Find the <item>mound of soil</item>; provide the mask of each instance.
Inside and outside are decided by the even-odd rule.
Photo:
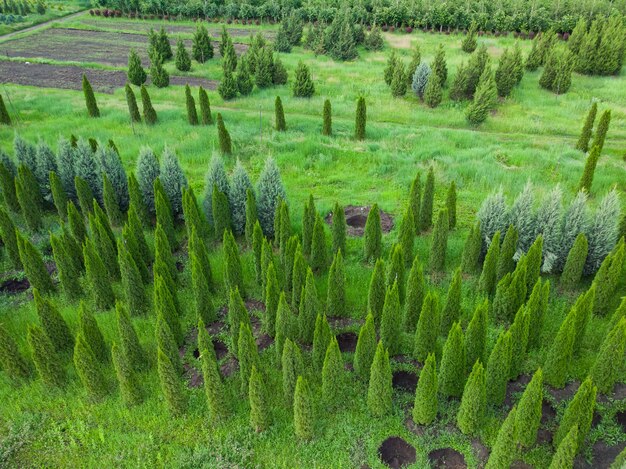
[[[617,412],[615,417],[617,422],[622,428],[625,433],[626,433],[626,411],[622,410],[624,411]]]
[[[574,469],[600,469],[609,468],[619,454],[625,447],[625,443],[618,444],[614,446],[608,446],[605,442],[600,440],[593,444],[591,452],[592,452],[592,462],[590,465],[584,458],[583,454],[578,455],[574,462]]]
[[[219,360],[226,356],[228,353],[228,349],[226,345],[223,341],[214,338],[213,341],[213,345],[217,360]],[[195,352],[194,355],[195,357]]]
[[[418,378],[416,374],[412,372],[400,370],[401,371],[395,371],[392,376],[392,382],[393,388],[411,393],[414,393],[416,389]]]
[[[358,237],[363,236],[368,215],[371,208],[370,206],[359,206],[349,205],[344,208],[344,212],[347,226],[346,230],[348,235]],[[389,214],[379,209],[382,232],[387,233],[393,229],[393,219]],[[333,213],[331,211],[325,218],[326,223],[330,225],[332,224]]]
[[[356,348],[358,337],[354,332],[344,332],[337,335],[336,337],[341,352],[354,352]]]
[[[416,452],[415,448],[400,437],[388,437],[381,445],[378,450],[379,456],[382,462],[390,468],[400,468],[415,463],[416,459]]]
[[[256,340],[257,347],[259,351],[261,351],[269,347],[274,341],[268,334],[262,333]]]
[[[20,280],[14,279],[9,279],[4,281],[0,286],[0,292],[10,294],[15,294],[20,293],[27,290],[30,286],[28,279],[24,278]]]
[[[467,468],[463,454],[451,448],[442,448],[430,452],[428,456],[433,468],[444,468],[463,469]]]

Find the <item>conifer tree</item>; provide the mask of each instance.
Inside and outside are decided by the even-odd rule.
[[[85,74],[83,74],[82,81],[82,87],[88,113],[89,117],[95,118],[100,117],[100,112],[96,102],[95,96],[92,88],[90,83]]]
[[[422,193],[421,192],[421,176],[419,172],[418,172],[413,180],[411,184],[409,196],[409,205],[411,209],[414,223],[415,227],[415,235],[419,234],[420,230],[419,228],[420,218],[420,210]]]
[[[149,365],[146,358],[145,353],[141,346],[135,330],[133,326],[127,309],[120,303],[120,302],[116,302],[116,316],[117,330],[120,341],[120,347],[130,366],[134,369],[139,370],[143,370],[147,369]]]
[[[517,410],[515,405],[509,412],[498,432],[496,440],[486,465],[485,464],[485,469],[497,469],[506,467],[510,467],[511,464],[515,455],[515,425]]]
[[[259,366],[259,361],[258,350],[251,331],[249,319],[247,318],[239,323],[239,333],[237,343],[237,356],[239,361],[241,392],[245,394],[246,391],[251,383],[251,374],[253,369]]]
[[[515,262],[513,258],[517,250],[518,242],[518,230],[511,224],[508,228],[501,246],[498,258],[496,278],[498,282],[508,273],[513,271],[515,268]]]
[[[559,285],[563,290],[572,290],[577,286],[581,279],[588,252],[588,245],[587,238],[584,233],[579,233],[571,249],[568,254],[563,271],[560,278]]]
[[[356,114],[355,135],[356,140],[364,140],[366,135],[366,117],[367,113],[365,99],[362,95],[357,102]]]
[[[578,425],[573,425],[565,437],[558,446],[548,469],[557,469],[573,467],[576,454],[576,449],[578,437]]]
[[[165,147],[161,160],[161,166],[159,179],[163,187],[163,192],[169,203],[173,217],[176,218],[180,216],[182,211],[182,199],[183,191],[188,185],[187,179],[181,168],[176,154],[169,148]],[[174,248],[178,245],[173,243]]]
[[[4,245],[4,249],[9,259],[12,266],[17,270],[22,270],[22,262],[21,262],[15,225],[9,214],[0,205],[0,237]]]
[[[481,362],[476,360],[464,388],[461,404],[456,419],[457,425],[461,432],[467,435],[477,435],[479,432],[484,422],[487,404],[486,391],[486,382],[485,371]]]
[[[257,207],[260,224],[263,231],[266,236],[271,237],[274,235],[274,215],[280,200],[286,200],[286,195],[279,170],[274,159],[270,157],[265,160],[265,164],[257,183]]]
[[[299,336],[300,340],[306,343],[311,343],[313,339],[314,335],[317,315],[320,308],[315,281],[312,270],[309,267],[307,270],[304,288],[301,294],[301,301],[299,307]]]
[[[309,98],[315,94],[315,87],[311,77],[310,71],[307,65],[300,61],[297,66],[295,72],[295,77],[293,87],[293,96],[298,97]]]
[[[129,250],[142,274],[142,277],[145,284],[147,279],[146,275],[147,269],[147,265],[152,259],[152,254],[147,245],[143,231],[143,227],[134,206],[130,206],[127,216],[128,221],[122,231],[122,236],[124,240],[129,246]]]
[[[183,370],[182,363],[178,351],[177,341],[170,326],[168,324],[168,320],[164,317],[164,313],[160,311],[157,311],[156,332],[156,343],[158,350],[163,352],[167,357],[179,376]]]
[[[414,345],[413,354],[414,358],[422,362],[427,358],[428,354],[435,351],[436,343],[440,328],[439,305],[439,300],[437,294],[433,292],[429,292],[424,299],[420,315],[417,324],[414,339]]]
[[[238,85],[234,75],[231,70],[225,69],[223,77],[218,86],[218,92],[224,101],[228,101],[233,99],[237,96],[238,90]],[[218,125],[219,123],[219,117],[218,119]]]
[[[609,126],[611,119],[611,109],[604,111],[601,116],[590,148],[598,147],[600,152],[602,151]]]
[[[73,355],[74,365],[80,380],[88,395],[93,400],[101,400],[107,393],[107,384],[101,368],[95,355],[83,334],[80,331],[77,336]]]
[[[332,223],[332,249],[333,253],[337,253],[339,251],[346,254],[346,222],[344,208],[336,202],[333,210]]]
[[[206,27],[202,24],[198,23],[193,36],[192,51],[193,58],[200,63],[205,63],[209,59],[213,58],[214,54],[214,50]]]
[[[3,200],[7,210],[16,213],[20,210],[19,203],[16,195],[15,184],[15,175],[13,171],[15,169],[12,161],[7,159],[8,163],[6,165],[4,160],[0,160],[0,201]]]
[[[287,84],[288,78],[288,74],[286,69],[282,61],[277,55],[273,61],[272,74],[272,81],[273,85],[283,85]]]
[[[389,86],[391,86],[395,70],[398,64],[399,60],[394,49],[392,51],[387,61],[386,66],[384,70],[384,77],[385,83]]]
[[[380,339],[389,353],[393,356],[400,352],[401,318],[398,282],[394,281],[393,285],[387,289],[380,324]]]
[[[142,201],[145,206],[147,211],[152,214],[155,213],[155,194],[154,190],[155,180],[159,178],[160,172],[159,163],[155,154],[149,147],[141,147],[136,165],[136,178],[142,197]],[[145,226],[149,226],[149,221],[146,215],[146,220],[142,220]],[[135,205],[138,214],[141,215],[141,211]]]
[[[477,31],[478,25],[474,20],[470,25],[470,26],[462,42],[461,47],[464,52],[469,53],[473,53],[477,46]]]
[[[42,381],[49,387],[57,387],[61,388],[65,386],[67,382],[67,376],[62,363],[56,352],[52,343],[48,337],[41,328],[29,323],[27,333],[27,339],[31,353],[32,359],[38,374]]]
[[[200,354],[201,366],[203,376],[205,395],[207,400],[207,404],[213,421],[218,421],[226,418],[230,413],[230,406],[227,398],[225,394],[224,384],[220,375],[211,339],[205,328],[203,321],[200,318],[198,328],[198,349]]]
[[[202,125],[212,125],[213,121],[211,111],[210,104],[207,93],[201,85],[199,88],[199,97],[200,113]]]
[[[507,331],[502,331],[499,336],[487,362],[486,371],[487,398],[490,403],[494,405],[500,405],[504,401],[508,379],[510,374],[510,370],[512,346],[512,340],[511,333]]]
[[[79,308],[78,320],[79,324],[78,330],[85,340],[97,360],[102,363],[105,363],[109,361],[109,351],[104,340],[102,333],[91,310],[81,301]]]
[[[465,385],[466,367],[466,353],[463,332],[459,323],[455,323],[451,328],[444,346],[442,358],[438,378],[439,392],[446,397],[461,397]]]
[[[60,282],[66,297],[70,300],[74,300],[78,298],[82,295],[82,288],[79,280],[81,271],[78,267],[80,263],[72,259],[73,253],[67,246],[67,242],[72,242],[63,236],[57,236],[50,234],[50,241],[55,261]]]
[[[409,262],[413,257],[413,253],[415,230],[415,225],[412,208],[409,203],[406,208],[400,225],[398,240],[402,250],[404,261]]]
[[[500,253],[500,233],[498,230],[493,236],[485,257],[481,274],[479,281],[479,290],[488,295],[492,295],[494,293],[497,282],[497,270],[498,260]]]
[[[134,314],[142,315],[147,312],[147,299],[140,271],[133,257],[124,243],[118,239],[118,260],[120,268],[122,284],[126,301],[129,308]]]
[[[541,423],[543,395],[543,373],[540,367],[534,374],[530,382],[526,387],[518,404],[516,416],[516,434],[517,442],[523,447],[528,448],[534,446],[537,438],[537,432]]]
[[[186,412],[187,406],[187,399],[183,385],[174,366],[166,354],[159,348],[158,351],[157,364],[160,383],[167,405],[169,411],[173,417],[181,416]]]
[[[0,365],[5,373],[13,380],[17,382],[17,381],[28,378],[31,373],[31,366],[21,354],[16,343],[4,326],[0,325]]]
[[[515,316],[513,323],[509,329],[512,338],[511,345],[512,352],[511,355],[510,372],[509,377],[513,380],[517,379],[520,373],[523,362],[526,356],[529,330],[529,322],[530,316],[524,306],[520,306]]]
[[[230,290],[228,308],[228,321],[231,335],[232,345],[231,343],[233,355],[238,355],[239,345],[239,341],[242,333],[241,324],[249,325],[250,321],[248,312],[237,288],[235,288]]]
[[[245,297],[245,292],[242,269],[241,262],[239,255],[239,249],[234,237],[230,231],[224,231],[223,243],[225,262],[224,280],[228,291],[229,290],[237,287],[242,297]]]
[[[431,108],[435,108],[439,106],[443,98],[443,92],[440,79],[438,75],[434,73],[431,73],[428,79],[427,84],[424,90],[423,98],[426,105]]]
[[[323,365],[325,361],[325,356],[331,340],[331,331],[325,314],[318,313],[316,318],[313,342],[312,361],[314,370],[319,373],[323,369]]]
[[[429,230],[432,225],[432,217],[434,197],[435,188],[435,184],[433,168],[431,167],[429,170],[427,177],[421,202],[419,224],[419,231],[422,232]]]
[[[27,226],[31,232],[36,232],[41,228],[42,222],[42,216],[41,207],[38,200],[35,199],[35,192],[38,192],[36,184],[31,190],[32,185],[29,180],[33,175],[25,165],[20,165],[17,178],[15,180],[15,188],[17,200]]]
[[[392,408],[392,378],[391,369],[389,361],[389,351],[385,349],[381,339],[378,343],[371,368],[368,391],[367,400],[368,407],[371,414],[376,417],[381,417],[390,413]]]
[[[145,86],[141,85],[140,91],[142,103],[143,113],[143,119],[147,125],[154,125],[157,121],[157,115],[155,110],[151,103],[151,99]]]
[[[460,267],[454,271],[452,280],[449,287],[445,305],[442,311],[441,320],[441,333],[446,336],[452,324],[458,321],[461,311],[461,288],[462,280]]]
[[[136,374],[122,348],[114,343],[111,350],[112,359],[122,398],[126,406],[129,407],[139,404],[143,401],[143,394],[137,378]]]
[[[150,57],[151,62],[150,69],[150,75],[152,84],[158,88],[163,88],[169,86],[170,81],[170,77],[168,73],[163,66],[163,62],[165,58],[160,54],[155,54]]]
[[[465,273],[472,273],[476,272],[479,262],[482,244],[480,229],[480,221],[477,221],[471,228],[465,243],[462,255],[461,266],[461,271]]]
[[[558,447],[573,427],[578,426],[578,431],[577,439],[575,443],[575,452],[578,453],[582,448],[585,440],[591,428],[596,400],[597,389],[588,376],[581,384],[573,398],[569,403],[563,415],[553,439],[553,446]]]
[[[342,253],[340,249],[335,255],[329,271],[328,282],[327,307],[326,310],[334,316],[345,317],[347,313],[346,308],[346,297],[345,286],[346,280]]]
[[[127,76],[129,82],[136,86],[140,86],[146,82],[147,76],[145,71],[142,66],[141,59],[139,55],[135,49],[131,49],[129,54],[128,61],[128,65]],[[129,89],[131,87],[127,87],[127,94]]]
[[[38,317],[44,332],[51,342],[58,353],[67,353],[71,351],[74,346],[74,339],[66,322],[57,309],[49,299],[42,297],[36,287],[33,291],[35,305]]]
[[[590,151],[586,159],[584,170],[579,183],[578,191],[583,191],[590,192],[594,176],[595,171],[600,154],[600,148],[596,146],[592,146]]]
[[[286,338],[284,344],[281,359],[283,394],[284,400],[288,408],[294,407],[294,394],[298,377],[304,373],[304,366],[301,352],[298,346],[288,338]]]
[[[472,125],[477,126],[486,120],[490,111],[494,109],[497,101],[497,88],[493,73],[490,67],[486,66],[478,82],[472,103],[466,109],[465,113],[467,121]]]
[[[372,317],[371,311],[367,316],[364,324],[360,329],[354,356],[354,360],[353,364],[356,375],[362,380],[366,381],[369,377],[369,373],[375,352],[376,344],[376,334],[373,315]]]
[[[382,232],[379,209],[377,204],[374,204],[369,211],[365,226],[364,239],[364,256],[366,262],[378,260],[382,253]]]
[[[423,270],[418,256],[415,256],[412,265],[407,282],[407,288],[404,315],[404,329],[409,332],[414,332],[422,307],[425,290],[425,284]]]
[[[317,214],[312,194],[310,194],[308,200],[305,204],[303,212],[302,227],[302,238],[303,252],[305,256],[309,257],[311,253],[312,235]]]
[[[513,88],[517,83],[517,76],[515,70],[516,65],[513,53],[509,52],[508,48],[506,48],[499,60],[495,75],[495,79],[498,96],[504,98],[510,95]]]
[[[87,239],[83,247],[83,254],[85,265],[87,282],[96,308],[100,310],[106,310],[113,306],[115,299],[110,279],[105,266],[92,241]]]
[[[576,149],[580,150],[586,153],[589,149],[589,142],[591,138],[593,130],[593,127],[597,113],[597,102],[594,101],[591,106],[586,117],[581,133],[576,145]]]
[[[344,379],[344,368],[341,354],[336,337],[331,335],[324,357],[322,372],[322,393],[324,401],[330,405],[336,405],[342,394],[342,390]]]
[[[543,369],[544,369],[544,376],[547,383],[557,388],[562,388],[565,384],[569,364],[573,350],[573,345],[575,334],[573,316],[569,313],[562,323],[547,354]]]
[[[622,317],[612,328],[602,343],[595,361],[590,370],[589,375],[594,383],[597,383],[598,391],[605,394],[611,393],[620,373],[620,369],[623,364],[623,359],[626,348],[626,319]]]
[[[230,135],[225,126],[223,120],[221,113],[217,113],[217,119],[218,137],[220,146],[220,150],[223,155],[230,155],[232,152],[232,144],[231,140]]]
[[[275,101],[275,129],[278,131],[286,131],[286,126],[284,112],[281,100],[279,96],[276,96]]]
[[[295,319],[287,301],[284,291],[280,294],[276,317],[275,332],[274,332],[277,362],[280,363],[284,343],[286,339],[294,336],[293,332]]]
[[[68,203],[68,222],[71,231],[74,238],[78,243],[82,244],[86,237],[86,229],[83,216],[80,214],[73,201],[70,200]]]
[[[198,118],[197,111],[195,105],[195,101],[192,95],[188,84],[185,88],[186,107],[187,113],[187,119],[190,125],[198,125]]]
[[[446,200],[446,207],[448,211],[449,225],[450,231],[456,227],[456,207],[457,201],[456,188],[456,184],[453,180],[448,189]]]
[[[445,264],[449,226],[448,211],[447,209],[441,209],[438,214],[436,223],[433,232],[429,261],[429,266],[432,272],[443,272],[445,268]]]
[[[1,95],[0,96],[0,124],[10,126],[11,124],[11,119],[3,99]]]
[[[313,438],[314,434],[314,423],[313,402],[310,390],[306,380],[302,376],[298,376],[295,388],[294,403],[294,426],[296,437],[302,440],[309,440]]]
[[[292,269],[291,280],[292,285],[291,290],[292,291],[291,298],[291,303],[294,308],[298,309],[301,303],[306,281],[307,271],[309,268],[303,255],[301,247],[295,236],[291,239],[295,241],[296,247],[296,251],[294,255],[294,260]]]
[[[447,79],[448,72],[445,57],[445,52],[443,44],[439,44],[439,46],[435,54],[432,66],[432,73],[439,77],[440,84],[442,88],[445,86]]]
[[[332,135],[332,112],[330,100],[326,99],[324,103],[323,112],[323,121],[322,134],[328,136]]]
[[[110,223],[115,226],[119,226],[122,222],[122,214],[116,197],[115,190],[106,174],[103,174],[103,199],[106,212]]]
[[[175,59],[175,63],[177,70],[185,72],[189,71],[191,68],[191,58],[185,47],[184,43],[180,38],[177,42],[177,45]]]
[[[66,221],[67,219],[67,205],[68,199],[65,191],[63,187],[62,182],[58,176],[56,172],[52,171],[49,174],[49,182],[52,195],[52,198],[58,214],[61,220]]]
[[[488,302],[487,300],[477,305],[475,310],[466,330],[465,337],[465,342],[467,367],[468,371],[476,361],[485,362],[485,349],[487,340],[488,318]]]
[[[393,77],[390,86],[393,97],[401,97],[405,95],[407,90],[407,82],[406,73],[404,65],[402,61],[398,61],[394,69],[393,73]]]
[[[270,48],[264,48],[259,52],[259,56],[257,60],[255,72],[255,83],[257,87],[261,89],[269,87],[273,85],[273,55]]]
[[[49,273],[43,261],[41,254],[31,242],[21,234],[16,231],[17,242],[20,260],[27,278],[31,286],[39,291],[43,295],[51,293],[55,290]]]
[[[438,410],[438,388],[436,364],[435,354],[431,352],[428,356],[420,373],[419,380],[417,384],[416,389],[414,404],[412,411],[412,417],[414,422],[421,425],[427,425],[433,422],[436,417]]]
[[[318,213],[315,221],[311,244],[311,251],[310,264],[312,269],[316,272],[320,272],[324,270],[327,264],[327,251],[326,236],[324,228],[324,223]]]
[[[229,203],[226,195],[218,189],[217,185],[213,185],[212,206],[212,217],[215,230],[215,234],[218,239],[223,235],[225,231],[230,231],[232,223],[231,218],[231,213]]]
[[[266,388],[263,378],[256,365],[253,365],[251,370],[249,386],[250,416],[251,427],[257,432],[265,431],[271,425],[271,419],[269,405],[267,401]]]

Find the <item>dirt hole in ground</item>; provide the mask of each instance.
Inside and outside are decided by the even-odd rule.
[[[392,384],[395,389],[397,389],[408,392],[413,393],[415,392],[418,380],[417,376],[414,372],[400,370],[393,373],[392,380]]]
[[[622,428],[625,433],[626,431],[626,410],[622,410],[616,414],[616,418],[617,422]]]
[[[219,360],[224,357],[228,354],[228,349],[225,343],[222,341],[218,339],[214,339],[213,342],[213,346],[215,351],[216,357]]]
[[[367,218],[371,208],[370,206],[359,206],[349,205],[344,208],[344,212],[347,226],[346,229],[348,235],[360,237],[364,235]],[[387,233],[393,229],[393,219],[389,214],[379,209],[382,232]],[[325,218],[326,223],[330,225],[332,222],[333,215],[331,211]]]
[[[463,454],[451,448],[442,448],[430,452],[428,456],[433,468],[460,469],[465,469],[467,466]]]
[[[400,437],[388,437],[381,445],[378,450],[381,461],[390,468],[400,468],[415,463],[416,459],[416,452],[415,448]]]
[[[9,279],[0,284],[0,292],[11,294],[16,294],[27,290],[30,286],[29,281],[25,278],[20,280],[14,279]]]
[[[341,353],[342,352],[355,352],[358,338],[354,332],[343,332],[336,336]]]

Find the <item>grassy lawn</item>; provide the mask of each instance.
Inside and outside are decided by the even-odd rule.
[[[530,180],[540,201],[558,184],[562,187],[566,204],[574,197],[586,158],[574,147],[591,101],[598,100],[599,113],[612,109],[611,125],[593,183],[591,206],[616,185],[623,199],[626,188],[626,80],[622,77],[591,77],[575,74],[570,92],[558,97],[538,86],[540,71],[525,74],[521,83],[480,128],[469,127],[463,114],[468,102],[455,103],[447,97],[457,67],[470,57],[460,49],[462,36],[418,33],[385,33],[386,47],[381,53],[361,50],[359,59],[344,64],[300,48],[280,56],[289,73],[289,85],[254,91],[250,96],[224,102],[216,91],[208,92],[213,114],[221,113],[234,145],[233,156],[224,159],[229,173],[239,158],[255,183],[267,156],[275,157],[286,189],[294,231],[300,234],[303,204],[312,192],[318,211],[324,217],[336,203],[368,206],[376,203],[395,218],[395,228],[383,238],[385,260],[399,233],[397,229],[413,178],[435,168],[435,211],[445,204],[446,189],[453,180],[458,190],[458,224],[448,239],[447,276],[427,285],[445,298],[452,271],[459,265],[465,238],[485,197],[501,187],[509,203]],[[303,444],[293,435],[293,416],[282,403],[281,372],[274,367],[276,351],[273,345],[260,354],[268,379],[273,425],[261,435],[250,431],[248,398],[239,393],[238,373],[225,379],[236,414],[228,421],[216,425],[208,419],[203,387],[189,390],[190,407],[185,417],[169,419],[155,368],[140,377],[147,400],[139,406],[127,409],[119,398],[112,366],[106,369],[113,391],[102,403],[90,404],[69,360],[70,385],[63,391],[50,390],[38,379],[16,388],[3,373],[0,378],[0,461],[14,467],[289,467],[384,467],[377,454],[380,443],[389,436],[401,436],[418,450],[414,468],[427,467],[431,450],[449,447],[462,453],[469,468],[480,467],[482,447],[491,447],[508,408],[490,408],[481,438],[465,437],[454,427],[459,401],[441,402],[438,421],[417,434],[404,425],[413,404],[414,394],[395,389],[393,412],[384,418],[370,418],[366,406],[367,385],[350,378],[336,410],[316,403],[316,439]],[[140,148],[148,144],[159,156],[166,146],[175,150],[191,186],[201,195],[209,161],[219,150],[216,127],[190,126],[186,120],[184,87],[148,88],[160,122],[154,126],[130,125],[124,90],[95,94],[102,118],[88,119],[81,91],[40,88],[4,83],[0,90],[16,123],[12,128],[0,126],[0,149],[12,155],[14,132],[33,143],[42,138],[55,150],[59,136],[94,137],[103,144],[113,138],[128,172],[133,171]],[[422,60],[430,63],[439,44],[445,45],[449,77],[441,106],[429,109],[410,91],[405,98],[393,98],[382,77],[392,47],[407,64],[415,43],[421,48]],[[333,332],[358,332],[367,308],[367,295],[372,266],[362,262],[363,239],[349,237],[346,265],[348,311],[353,321]],[[25,330],[38,317],[29,293],[14,295],[0,294],[0,320],[15,339],[24,355],[29,356]],[[624,396],[598,404],[599,423],[593,428],[583,455],[589,467],[594,467],[594,443],[601,440],[613,447],[626,443],[626,432],[615,422],[615,414],[626,410]],[[550,344],[576,295],[560,295],[553,287],[543,334],[544,346],[529,353],[522,370],[531,375],[544,361]],[[583,381],[609,328],[608,318],[592,317],[580,354],[571,361],[570,381]],[[145,25],[160,26],[162,22],[81,17],[63,23],[63,28],[146,35]],[[291,86],[297,62],[304,61],[311,70],[317,93],[310,99],[292,98]],[[482,296],[477,292],[478,277],[469,276],[463,280],[462,324],[464,329]],[[223,260],[221,245],[213,245],[209,254],[215,282],[220,286],[212,302],[217,308],[228,302],[222,283]],[[195,326],[189,267],[180,276],[184,331]],[[536,468],[548,468],[554,449],[545,441],[518,456]],[[80,41],[67,37],[67,62],[34,55],[13,59],[22,61],[83,64]],[[154,317],[132,319],[149,356],[155,358]],[[367,105],[367,139],[358,142],[353,139],[356,99],[364,95]],[[220,80],[222,73],[219,58],[204,64],[193,63],[189,76]],[[252,254],[246,250],[242,258],[249,297],[259,299],[262,291],[255,283]],[[513,37],[482,37],[495,65],[504,48],[514,46]],[[96,314],[108,345],[117,337],[115,310]],[[59,230],[58,218],[49,214],[44,231],[33,239],[51,261],[46,232]],[[77,305],[68,303],[60,295],[54,300],[73,331],[77,326]],[[328,98],[332,102],[333,136],[321,136],[323,102]],[[273,131],[275,96],[282,98],[288,131]],[[416,239],[416,253],[426,264],[431,242],[430,232]],[[542,428],[553,432],[568,400],[553,400],[558,419],[545,421]],[[192,22],[165,23],[166,27],[190,27],[169,37],[191,39]],[[277,27],[230,25],[239,30],[274,32]],[[316,278],[320,298],[326,299],[327,273]],[[494,324],[489,329],[488,351],[504,327]],[[392,370],[417,371],[412,363],[392,361]],[[413,349],[413,334],[404,333],[402,340],[405,355]],[[199,369],[192,347],[185,347],[185,361]],[[311,372],[309,381],[315,395],[319,395],[320,379]],[[12,275],[5,257],[0,262],[5,279]],[[165,67],[171,74],[185,76],[170,61]],[[94,61],[89,68],[121,69]],[[26,39],[36,45],[41,36],[32,33]],[[122,39],[113,43],[131,47],[135,42]],[[446,338],[438,337],[438,359]],[[0,52],[12,44],[0,38]],[[525,56],[532,42],[520,42]],[[352,363],[352,353],[344,352],[344,363]],[[234,42],[249,42],[248,36],[234,37]],[[121,286],[113,286],[120,297]]]
[[[39,14],[35,11],[24,17],[22,21],[9,24],[0,24],[0,36],[34,26],[55,19],[60,18],[84,9],[89,7],[89,3],[84,0],[67,0],[65,1],[50,1],[46,2],[47,9],[43,15]]]

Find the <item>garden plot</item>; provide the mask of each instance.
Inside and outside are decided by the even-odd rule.
[[[116,88],[123,87],[127,81],[126,72],[121,70],[97,70],[84,68],[79,66],[16,62],[12,61],[0,61],[0,83],[11,83],[48,88],[54,88],[78,90],[82,90],[82,75],[86,74],[93,88],[98,92],[112,93]],[[170,85],[179,85],[202,86],[207,89],[216,89],[218,83],[217,81],[192,77],[170,76]]]
[[[0,53],[9,57],[30,58],[37,58],[67,62],[94,63],[118,67],[126,66],[130,49],[135,47],[141,58],[144,66],[149,66],[149,61],[147,52],[148,42],[147,36],[138,34],[59,28],[51,28],[33,36],[24,37],[10,41],[0,45]],[[237,53],[241,54],[247,50],[248,45],[239,43],[234,45]],[[192,40],[184,40],[187,49],[191,50]],[[215,46],[215,55],[219,58],[219,51]],[[172,49],[176,45],[172,39]]]

